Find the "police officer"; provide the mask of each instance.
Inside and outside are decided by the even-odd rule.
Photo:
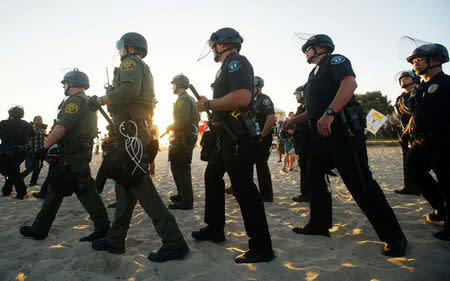
[[[167,128],[166,131],[173,131],[174,139],[172,139],[169,148],[169,160],[172,173],[177,189],[177,194],[170,197],[174,203],[169,204],[169,209],[180,209],[184,210],[193,209],[193,194],[191,172],[191,165],[192,155],[198,136],[198,123],[200,119],[199,113],[196,107],[195,101],[186,91],[189,87],[189,78],[182,74],[179,74],[174,77],[171,83],[173,84],[173,92],[179,97],[174,104],[173,113],[174,123]]]
[[[174,217],[170,213],[159,196],[149,175],[149,165],[154,159],[158,150],[157,138],[151,134],[153,110],[155,101],[153,77],[148,66],[143,60],[147,54],[147,41],[140,33],[130,32],[122,36],[116,45],[121,58],[121,65],[114,70],[113,84],[107,88],[105,97],[92,97],[90,103],[93,108],[106,104],[115,125],[109,127],[109,137],[105,144],[106,154],[99,171],[98,176],[105,176],[116,181],[115,189],[117,203],[114,221],[106,237],[93,242],[92,247],[99,251],[108,251],[115,254],[121,254],[125,252],[125,241],[133,211],[138,200],[145,211],[151,218],[156,231],[162,240],[163,244],[159,251],[154,251],[149,254],[148,259],[155,262],[163,262],[169,260],[182,258],[188,253],[189,249],[178,227]]]
[[[13,185],[16,189],[16,199],[25,199],[27,196],[27,188],[20,173],[20,165],[25,160],[27,152],[27,143],[35,134],[32,125],[21,119],[24,115],[24,109],[20,106],[14,106],[8,110],[9,119],[7,120],[0,121],[0,137],[1,141],[0,148],[0,172],[5,175],[6,179],[5,183],[2,189],[3,196],[9,196],[12,192]]]
[[[401,88],[405,90],[401,95],[397,97],[394,107],[396,114],[397,119],[400,121],[402,128],[402,136],[400,140],[402,151],[403,162],[404,180],[404,188],[397,190],[393,191],[400,194],[407,194],[418,195],[420,194],[415,187],[407,182],[406,171],[406,157],[409,150],[410,136],[410,130],[408,125],[411,117],[410,93],[416,86],[420,81],[420,77],[416,75],[413,70],[399,72],[398,79]]]
[[[88,98],[84,92],[90,87],[88,76],[84,73],[75,68],[64,75],[62,82],[67,97],[60,105],[55,125],[47,140],[40,151],[36,152],[37,156],[43,159],[50,147],[57,143],[60,148],[60,160],[52,175],[50,186],[39,212],[31,226],[24,226],[19,230],[23,236],[30,237],[36,240],[42,240],[47,236],[64,197],[75,193],[79,200],[94,222],[95,231],[88,236],[81,238],[80,242],[89,242],[105,236],[110,222],[104,205],[95,187],[94,181],[91,177],[89,163],[92,157],[93,139],[97,134],[97,121],[96,114],[88,109]]]
[[[270,170],[267,162],[270,155],[270,148],[272,144],[272,140],[273,128],[275,119],[274,106],[269,96],[262,93],[262,89],[264,86],[264,80],[258,76],[254,77],[255,112],[257,121],[261,130],[260,146],[258,146],[258,151],[256,155],[255,161],[258,180],[258,184],[261,196],[265,202],[273,202],[273,191]]]
[[[450,237],[449,209],[450,199],[450,127],[449,107],[450,103],[450,76],[445,74],[442,70],[442,64],[449,61],[448,51],[443,45],[431,43],[417,47],[406,60],[413,65],[415,72],[425,80],[415,88],[412,94],[412,110],[414,129],[413,135],[414,139],[412,146],[408,153],[406,163],[406,171],[408,182],[413,183],[436,211],[426,216],[429,222],[445,221],[444,229],[434,234],[436,238],[449,241]],[[430,174],[431,169],[436,175],[437,183]]]
[[[249,238],[249,250],[235,258],[236,263],[268,262],[274,258],[263,202],[256,186],[253,182],[253,168],[259,133],[254,120],[249,116],[252,108],[254,84],[253,68],[247,58],[239,54],[243,39],[237,31],[231,28],[222,28],[212,34],[208,43],[214,54],[214,61],[223,63],[213,84],[213,99],[209,100],[203,96],[197,103],[197,107],[200,111],[213,110],[213,129],[219,136],[219,145],[215,147],[209,160],[205,173],[205,187],[206,191],[205,216],[206,227],[192,233],[193,238],[197,240],[208,240],[216,242],[224,241],[225,210],[224,205],[224,182],[223,178],[225,171],[229,175],[235,196],[240,206],[247,234]]]
[[[300,168],[300,194],[292,197],[292,200],[296,202],[309,202],[311,189],[310,185],[311,181],[309,177],[308,170],[308,162],[310,133],[310,129],[307,122],[295,124],[294,128],[293,139],[295,152],[298,156],[298,160]],[[306,107],[304,103],[304,84],[295,90],[294,94],[299,105],[296,112],[295,116],[299,115],[306,111]]]
[[[286,122],[285,127],[290,126],[294,123],[308,120],[311,128],[310,152],[311,194],[309,223],[302,227],[296,227],[292,230],[297,234],[330,236],[328,229],[332,227],[331,193],[325,181],[325,175],[328,170],[335,167],[355,200],[371,223],[380,239],[386,242],[383,254],[389,256],[405,256],[407,242],[392,209],[389,205],[379,185],[373,178],[368,166],[367,154],[364,133],[365,118],[361,107],[354,97],[353,93],[356,88],[355,74],[352,69],[349,59],[341,55],[332,55],[334,45],[330,37],[323,34],[318,34],[310,37],[302,47],[302,51],[306,56],[308,63],[315,65],[310,74],[305,89],[305,102],[307,110],[298,116]]]

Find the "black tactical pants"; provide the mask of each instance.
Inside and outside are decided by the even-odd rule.
[[[181,197],[181,201],[184,207],[192,207],[194,202],[193,193],[191,173],[191,163],[193,151],[194,146],[181,143],[177,143],[176,145],[169,148],[169,158],[171,170],[177,189],[177,194]]]
[[[299,153],[298,154],[299,158],[298,160],[300,168],[300,194],[301,194],[308,197],[310,196],[311,188],[311,180],[309,174],[309,164],[308,166],[309,161],[308,156],[309,156],[309,152],[307,148],[305,148]]]
[[[255,160],[258,181],[258,185],[261,197],[262,197],[263,201],[273,201],[273,191],[270,170],[267,162],[270,155],[270,148],[272,144],[272,139],[270,134],[270,137],[265,137],[262,141],[257,150]]]
[[[3,157],[0,161],[1,161],[0,165],[2,165],[2,169],[7,179],[2,189],[2,192],[4,196],[11,194],[14,185],[18,197],[21,197],[27,194],[27,188],[24,182],[23,178],[20,173],[20,167],[21,163],[25,160],[26,156],[26,152],[22,151],[16,151],[12,156]]]
[[[343,131],[339,131],[334,128],[331,136],[327,137],[322,137],[314,130],[311,137],[310,144],[311,151],[310,164],[311,179],[312,183],[310,207],[310,219],[309,224],[313,229],[322,230],[328,229],[332,227],[332,211],[331,192],[325,181],[325,176],[326,172],[333,168],[337,168],[344,183],[354,199],[374,228],[380,240],[389,242],[402,239],[404,235],[393,211],[386,199],[378,183],[372,178],[372,174],[368,166],[368,162],[365,138],[362,133],[355,133],[352,148],[350,148]],[[353,151],[355,151],[360,165],[367,190],[363,192],[363,189],[353,156]]]
[[[257,143],[247,138],[240,138],[238,148],[229,140],[222,138],[221,145],[221,149],[215,148],[205,171],[205,187],[206,191],[205,206],[205,221],[209,226],[217,228],[223,228],[225,224],[225,220],[224,183],[223,178],[225,171],[229,175],[236,199],[239,203],[244,222],[246,232],[249,237],[249,249],[272,253],[272,248],[270,234],[268,228],[263,201],[253,181],[253,169],[255,148]]]
[[[449,218],[450,190],[450,149],[448,145],[425,145],[414,143],[413,144],[407,155],[406,167],[407,177],[409,182],[415,185],[430,205],[442,215],[446,215],[445,227],[448,229],[450,226]],[[431,176],[430,171],[433,170],[437,178],[437,181]]]

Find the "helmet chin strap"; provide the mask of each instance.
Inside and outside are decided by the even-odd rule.
[[[66,96],[69,96],[70,85],[68,82],[68,85],[64,92],[65,97]]]
[[[217,46],[215,44],[214,48],[214,51],[216,55],[215,54],[214,60],[215,62],[219,62],[219,60],[222,54],[228,51],[233,49],[234,48],[236,47],[234,46],[230,46],[232,47],[227,48],[221,52],[217,51]]]
[[[404,89],[405,89],[412,85],[413,84],[415,83],[413,82],[410,83],[402,86],[400,87]]]
[[[421,75],[425,74],[427,70],[438,67],[439,67],[443,64],[439,64],[431,66],[430,63],[430,58],[428,55],[426,58],[426,62],[428,66],[423,70],[419,72],[419,75]]]
[[[314,55],[307,59],[307,61],[310,65],[311,64],[313,59],[322,55],[323,54],[327,54],[327,51],[319,53],[317,52],[316,47],[314,44],[312,47],[314,54]]]

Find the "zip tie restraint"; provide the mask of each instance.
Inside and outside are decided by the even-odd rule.
[[[147,172],[140,164],[141,161],[143,156],[143,146],[142,142],[138,137],[138,130],[137,125],[134,121],[130,120],[126,121],[124,121],[120,124],[119,129],[120,134],[125,138],[125,148],[130,158],[136,165],[133,170],[131,174],[134,175],[135,172],[138,167],[145,173],[147,173]],[[135,135],[133,136],[129,136],[125,130],[125,122],[129,122],[133,124],[135,128]]]

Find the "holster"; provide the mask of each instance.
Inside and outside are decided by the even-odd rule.
[[[217,135],[212,131],[205,131],[202,136],[202,138],[200,142],[200,144],[202,148],[200,154],[200,159],[203,161],[209,161],[209,159],[216,145],[217,139]]]
[[[67,163],[61,162],[55,168],[51,175],[51,181],[52,185],[58,194],[65,196],[71,196],[77,188],[77,179],[75,175],[71,172],[70,167]]]

